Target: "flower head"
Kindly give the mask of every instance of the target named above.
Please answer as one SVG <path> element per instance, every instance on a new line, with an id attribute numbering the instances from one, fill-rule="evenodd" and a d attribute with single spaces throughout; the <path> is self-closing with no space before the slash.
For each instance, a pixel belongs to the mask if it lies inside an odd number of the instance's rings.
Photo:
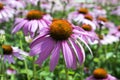
<path id="1" fill-rule="evenodd" d="M 44 14 L 43 12 L 36 10 L 31 10 L 31 12 L 30 10 L 26 16 L 26 19 L 31 20 L 35 20 L 33 19 L 37 20 L 41 19 Z"/>
<path id="2" fill-rule="evenodd" d="M 93 71 L 93 75 L 90 76 L 85 79 L 86 80 L 117 80 L 115 77 L 109 74 L 108 74 L 106 70 L 102 68 L 98 68 Z"/>
<path id="3" fill-rule="evenodd" d="M 12 47 L 9 45 L 2 45 L 3 53 L 3 54 L 7 55 L 11 55 L 13 51 Z"/>
<path id="4" fill-rule="evenodd" d="M 8 68 L 6 71 L 7 75 L 12 75 L 17 73 L 17 71 L 16 70 L 12 68 Z"/>
<path id="5" fill-rule="evenodd" d="M 10 21 L 9 20 L 9 18 L 12 18 L 14 14 L 14 10 L 11 8 L 7 6 L 2 3 L 0 3 L 0 22 Z"/>
<path id="6" fill-rule="evenodd" d="M 80 8 L 78 11 L 79 13 L 86 14 L 88 13 L 88 9 L 86 8 Z"/>
<path id="7" fill-rule="evenodd" d="M 2 10 L 4 5 L 1 3 L 0 4 L 0 10 Z"/>
<path id="8" fill-rule="evenodd" d="M 89 20 L 92 21 L 93 19 L 92 15 L 88 14 L 87 13 L 84 17 L 84 18 Z"/>
<path id="9" fill-rule="evenodd" d="M 49 27 L 44 28 L 41 32 L 33 41 L 30 46 L 31 50 L 30 51 L 30 55 L 33 56 L 39 54 L 39 58 L 37 59 L 36 63 L 40 65 L 50 56 L 51 57 L 50 61 L 50 70 L 53 71 L 58 62 L 60 54 L 60 52 L 62 52 L 64 56 L 65 61 L 67 68 L 71 68 L 76 69 L 77 65 L 77 61 L 76 57 L 77 57 L 80 64 L 82 64 L 84 62 L 85 58 L 85 53 L 83 48 L 79 41 L 80 39 L 81 41 L 81 42 L 85 43 L 85 44 L 88 48 L 91 51 L 89 47 L 85 41 L 80 37 L 81 35 L 88 36 L 89 36 L 89 34 L 83 31 L 79 31 L 80 27 L 75 26 L 70 23 L 66 20 L 56 20 L 52 22 L 49 26 Z M 50 55 L 51 53 L 51 56 Z"/>
<path id="10" fill-rule="evenodd" d="M 50 35 L 53 39 L 58 40 L 65 40 L 69 38 L 71 36 L 72 32 L 72 27 L 70 23 L 65 20 L 57 20 L 53 22 L 50 26 Z"/>
<path id="11" fill-rule="evenodd" d="M 3 57 L 4 59 L 4 61 L 8 61 L 10 63 L 15 63 L 14 58 L 14 57 L 18 57 L 16 58 L 23 60 L 25 58 L 21 55 L 28 56 L 28 53 L 25 52 L 21 50 L 16 47 L 12 47 L 11 45 L 2 45 L 3 52 L 3 56 L 1 55 L 0 54 L 0 58 Z"/>
<path id="12" fill-rule="evenodd" d="M 110 29 L 110 34 L 111 34 L 119 38 L 120 38 L 120 26 L 115 27 Z"/>
<path id="13" fill-rule="evenodd" d="M 97 20 L 104 21 L 102 22 L 107 22 L 108 21 L 106 17 L 98 16 Z"/>
<path id="14" fill-rule="evenodd" d="M 91 31 L 92 29 L 92 27 L 88 24 L 83 24 L 82 27 L 85 31 Z"/>
<path id="15" fill-rule="evenodd" d="M 23 28 L 23 31 L 26 37 L 27 36 L 30 35 L 28 33 L 30 33 L 31 38 L 32 37 L 34 37 L 36 32 L 37 34 L 38 32 L 38 31 L 45 27 L 48 27 L 48 25 L 51 21 L 52 17 L 50 15 L 46 14 L 45 13 L 38 10 L 32 10 L 28 12 L 25 18 L 17 18 L 15 21 L 14 27 L 15 26 L 12 31 L 12 33 L 16 33 L 17 32 L 22 28 Z"/>
<path id="16" fill-rule="evenodd" d="M 107 73 L 106 70 L 105 70 L 102 68 L 98 68 L 94 70 L 93 75 L 96 79 L 102 79 L 107 77 Z"/>

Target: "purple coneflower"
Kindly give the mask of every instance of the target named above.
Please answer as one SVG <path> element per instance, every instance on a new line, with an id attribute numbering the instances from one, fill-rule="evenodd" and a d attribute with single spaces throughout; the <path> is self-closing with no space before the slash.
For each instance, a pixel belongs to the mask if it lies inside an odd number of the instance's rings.
<path id="1" fill-rule="evenodd" d="M 87 24 L 84 23 L 83 25 L 82 23 L 81 27 L 89 34 L 93 36 L 89 37 L 91 36 L 83 36 L 85 35 L 81 36 L 85 41 L 89 43 L 89 41 L 92 42 L 90 41 L 94 42 L 93 41 L 98 39 L 98 38 L 94 30 L 93 31 L 93 27 L 91 25 Z"/>
<path id="2" fill-rule="evenodd" d="M 9 19 L 13 17 L 14 13 L 14 10 L 13 9 L 9 7 L 4 5 L 4 4 L 0 2 L 0 22 L 9 21 Z"/>
<path id="3" fill-rule="evenodd" d="M 6 71 L 7 76 L 8 75 L 12 75 L 17 73 L 17 71 L 12 68 L 8 68 Z"/>
<path id="4" fill-rule="evenodd" d="M 77 60 L 78 58 L 79 63 L 82 64 L 84 62 L 85 58 L 85 53 L 84 49 L 79 41 L 83 42 L 87 46 L 91 53 L 91 51 L 89 47 L 85 41 L 80 37 L 80 35 L 89 36 L 89 34 L 87 34 L 87 33 L 83 31 L 80 31 L 77 29 L 81 27 L 77 27 L 71 24 L 66 20 L 55 20 L 48 26 L 50 27 L 47 27 L 42 30 L 41 31 L 40 35 L 37 36 L 33 41 L 30 46 L 31 50 L 30 51 L 30 55 L 33 56 L 39 54 L 39 57 L 36 62 L 38 65 L 39 63 L 40 67 L 44 60 L 45 61 L 49 56 L 51 57 L 50 61 L 50 70 L 53 71 L 58 62 L 60 54 L 60 52 L 62 52 L 65 60 L 66 66 L 67 68 L 71 68 L 76 69 L 77 63 L 76 59 Z M 51 53 L 51 56 L 50 55 Z M 77 59 L 76 58 L 77 56 Z"/>
<path id="5" fill-rule="evenodd" d="M 37 5 L 39 0 L 24 0 L 27 4 L 31 4 L 35 6 Z"/>
<path id="6" fill-rule="evenodd" d="M 95 44 L 100 44 L 104 45 L 111 44 L 114 42 L 117 42 L 119 40 L 118 37 L 116 37 L 113 35 L 109 33 L 110 34 L 105 35 L 101 34 L 102 35 L 99 34 L 98 36 L 99 40 L 95 40 L 94 42 L 91 42 L 89 43 L 94 45 Z"/>
<path id="7" fill-rule="evenodd" d="M 97 27 L 101 28 L 99 27 L 103 28 L 102 29 L 107 27 L 105 26 L 108 21 L 108 19 L 107 18 L 102 16 L 98 16 L 96 19 L 95 25 L 96 23 Z"/>
<path id="8" fill-rule="evenodd" d="M 119 38 L 120 38 L 120 26 L 116 27 L 110 29 L 110 34 L 111 34 Z"/>
<path id="9" fill-rule="evenodd" d="M 111 14 L 114 15 L 120 16 L 120 12 L 119 14 L 120 10 L 120 6 L 118 6 L 113 10 L 112 9 Z"/>
<path id="10" fill-rule="evenodd" d="M 0 55 L 1 58 L 4 57 L 4 60 L 5 62 L 8 61 L 10 65 L 10 63 L 15 63 L 14 58 L 15 57 L 16 57 L 21 60 L 23 60 L 25 58 L 21 55 L 28 56 L 28 53 L 25 52 L 19 49 L 17 48 L 19 47 L 13 47 L 9 45 L 2 45 L 3 53 L 4 54 Z"/>
<path id="11" fill-rule="evenodd" d="M 115 77 L 107 73 L 107 71 L 102 68 L 98 68 L 93 71 L 93 75 L 90 76 L 85 79 L 87 80 L 117 80 Z"/>
<path id="12" fill-rule="evenodd" d="M 101 16 L 107 17 L 106 16 L 107 14 L 105 13 L 107 13 L 105 9 L 104 10 L 101 6 L 97 6 L 92 10 L 91 15 L 92 13 L 94 17 Z"/>
<path id="13" fill-rule="evenodd" d="M 96 23 L 95 25 L 96 22 L 92 15 L 90 14 L 86 14 L 85 16 L 84 14 L 84 19 L 81 21 L 79 21 L 79 24 L 83 23 L 82 24 L 84 23 L 89 25 L 93 28 L 91 29 L 94 30 L 96 29 Z"/>
<path id="14" fill-rule="evenodd" d="M 5 0 L 5 2 L 4 3 L 9 6 L 16 9 L 24 9 L 25 7 L 25 5 L 24 1 L 20 0 Z"/>
<path id="15" fill-rule="evenodd" d="M 35 31 L 36 32 L 43 28 L 44 27 L 48 27 L 48 25 L 51 19 L 52 19 L 50 15 L 46 14 L 45 13 L 38 10 L 33 10 L 29 11 L 25 18 L 17 18 L 15 21 L 14 27 L 15 26 L 13 30 L 12 29 L 12 33 L 16 33 L 17 32 L 22 28 L 23 28 L 23 31 L 26 36 L 28 35 L 28 31 L 32 37 L 35 35 Z"/>
<path id="16" fill-rule="evenodd" d="M 86 8 L 81 8 L 79 9 L 77 10 L 79 11 L 75 11 L 69 14 L 68 16 L 68 20 L 72 22 L 73 21 L 77 22 L 81 22 L 84 18 L 84 15 L 87 14 L 88 14 L 88 9 Z"/>

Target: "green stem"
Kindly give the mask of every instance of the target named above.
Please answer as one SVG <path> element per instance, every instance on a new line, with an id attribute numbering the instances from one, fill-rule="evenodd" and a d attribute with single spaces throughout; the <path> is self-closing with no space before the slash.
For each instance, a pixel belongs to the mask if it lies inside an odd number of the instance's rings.
<path id="1" fill-rule="evenodd" d="M 36 70 L 35 61 L 35 57 L 33 57 L 33 79 L 35 80 L 36 76 L 35 78 Z"/>
<path id="2" fill-rule="evenodd" d="M 27 80 L 31 80 L 30 79 L 28 72 L 29 74 L 28 70 L 27 61 L 25 58 L 24 63 L 26 72 L 27 78 Z M 23 46 L 21 38 L 20 41 L 20 47 L 23 51 Z"/>
<path id="3" fill-rule="evenodd" d="M 14 75 L 15 74 L 11 75 L 11 76 L 10 80 L 15 80 Z"/>
<path id="4" fill-rule="evenodd" d="M 4 56 L 2 48 L 0 50 L 1 52 L 0 53 L 2 53 L 1 56 L 1 60 L 0 58 L 1 66 L 0 64 L 1 69 L 0 67 L 1 71 L 0 69 L 1 73 L 1 80 L 5 80 L 6 76 L 6 72 L 5 74 L 6 70 L 6 66 L 4 62 Z M 1 44 L 0 46 L 1 48 Z"/>
<path id="5" fill-rule="evenodd" d="M 29 73 L 27 64 L 27 60 L 24 60 L 25 69 L 27 74 L 27 79 L 30 80 L 30 78 L 28 74 Z"/>
<path id="6" fill-rule="evenodd" d="M 69 80 L 68 70 L 69 69 L 65 67 L 65 73 L 66 79 L 64 80 Z"/>
<path id="7" fill-rule="evenodd" d="M 80 80 L 84 80 L 84 65 L 83 63 L 80 67 L 80 77 L 81 75 Z"/>

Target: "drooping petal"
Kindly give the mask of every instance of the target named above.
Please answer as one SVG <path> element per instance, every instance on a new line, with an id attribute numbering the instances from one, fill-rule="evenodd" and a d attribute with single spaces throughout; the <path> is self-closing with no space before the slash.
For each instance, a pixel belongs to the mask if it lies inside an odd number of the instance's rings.
<path id="1" fill-rule="evenodd" d="M 28 30 L 29 22 L 28 22 L 24 25 L 23 29 L 24 35 L 27 36 L 28 34 Z"/>
<path id="2" fill-rule="evenodd" d="M 52 47 L 50 46 L 55 44 L 55 42 L 51 39 L 53 38 L 48 37 L 46 38 L 42 39 L 44 40 L 39 40 L 40 42 L 33 47 L 32 47 L 30 51 L 30 55 L 33 56 L 39 53 L 44 52 L 47 48 Z"/>
<path id="3" fill-rule="evenodd" d="M 74 40 L 70 39 L 69 40 L 69 41 L 77 57 L 80 64 L 82 64 L 85 60 L 85 55 L 84 51 L 81 50 L 81 47 L 80 47 L 76 44 Z"/>
<path id="4" fill-rule="evenodd" d="M 82 38 L 78 37 L 78 39 L 82 41 L 86 46 L 90 52 L 93 57 L 93 55 L 92 51 L 89 46 Z"/>
<path id="5" fill-rule="evenodd" d="M 53 71 L 58 62 L 60 54 L 60 49 L 61 47 L 59 42 L 58 41 L 54 48 L 52 52 L 51 53 L 50 68 L 50 71 Z"/>
<path id="6" fill-rule="evenodd" d="M 15 21 L 14 26 L 23 21 L 25 20 L 21 18 L 16 18 Z"/>
<path id="7" fill-rule="evenodd" d="M 24 60 L 24 57 L 23 57 L 17 52 L 13 54 L 14 56 L 21 60 Z"/>
<path id="8" fill-rule="evenodd" d="M 30 45 L 30 48 L 34 47 L 36 45 L 40 42 L 44 40 L 43 39 L 47 38 L 44 36 L 47 36 L 45 35 L 49 33 L 41 33 L 43 34 L 38 35 L 33 41 Z"/>
<path id="9" fill-rule="evenodd" d="M 15 62 L 12 55 L 8 56 L 7 57 L 9 64 L 14 63 L 15 63 Z"/>
<path id="10" fill-rule="evenodd" d="M 15 33 L 22 28 L 25 23 L 29 21 L 25 20 L 24 21 L 16 25 L 12 31 L 12 33 Z"/>
<path id="11" fill-rule="evenodd" d="M 40 21 L 43 26 L 44 27 L 48 27 L 48 26 L 44 20 L 40 20 Z"/>
<path id="12" fill-rule="evenodd" d="M 33 20 L 32 23 L 31 28 L 31 32 L 33 32 L 36 33 L 34 32 L 38 29 L 38 25 L 36 20 Z"/>
<path id="13" fill-rule="evenodd" d="M 73 55 L 73 60 L 72 69 L 76 70 L 75 69 L 77 68 L 77 64 L 76 55 L 75 54 L 71 54 Z"/>
<path id="14" fill-rule="evenodd" d="M 47 46 L 49 47 L 45 48 L 47 49 L 45 50 L 39 54 L 39 57 L 36 62 L 38 64 L 41 66 L 44 60 L 45 61 L 47 58 L 47 56 L 48 58 L 51 52 L 54 48 L 54 45 L 56 44 L 51 44 Z"/>
<path id="15" fill-rule="evenodd" d="M 65 61 L 67 68 L 71 68 L 73 63 L 73 59 L 72 52 L 70 48 L 70 47 L 66 41 L 63 41 L 62 44 L 62 49 Z"/>

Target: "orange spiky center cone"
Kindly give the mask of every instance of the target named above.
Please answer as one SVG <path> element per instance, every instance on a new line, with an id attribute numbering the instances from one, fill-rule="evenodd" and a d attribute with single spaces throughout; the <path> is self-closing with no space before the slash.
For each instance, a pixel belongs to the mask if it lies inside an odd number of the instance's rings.
<path id="1" fill-rule="evenodd" d="M 42 18 L 45 13 L 38 10 L 31 10 L 31 12 L 30 10 L 26 16 L 27 19 L 30 20 L 37 20 Z"/>
<path id="2" fill-rule="evenodd" d="M 93 76 L 97 79 L 103 79 L 107 77 L 107 73 L 106 70 L 105 70 L 102 68 L 97 68 L 99 69 L 95 69 L 93 73 Z"/>
<path id="3" fill-rule="evenodd" d="M 1 2 L 0 5 L 0 10 L 2 10 L 4 6 Z"/>
<path id="4" fill-rule="evenodd" d="M 120 26 L 118 26 L 118 31 L 120 31 Z"/>
<path id="5" fill-rule="evenodd" d="M 50 26 L 50 35 L 53 39 L 58 41 L 63 40 L 65 40 L 69 38 L 72 33 L 72 27 L 70 23 L 66 20 L 55 20 L 55 22 L 54 20 Z"/>
<path id="6" fill-rule="evenodd" d="M 86 14 L 88 13 L 88 9 L 86 8 L 80 8 L 78 11 L 79 13 Z"/>
<path id="7" fill-rule="evenodd" d="M 101 16 L 100 15 L 97 19 L 101 21 L 106 22 L 108 21 L 106 17 Z"/>
<path id="8" fill-rule="evenodd" d="M 98 38 L 101 40 L 103 40 L 104 36 L 103 38 L 103 35 L 97 34 Z"/>
<path id="9" fill-rule="evenodd" d="M 9 45 L 2 45 L 3 53 L 3 54 L 7 55 L 11 55 L 13 51 L 12 47 Z"/>
<path id="10" fill-rule="evenodd" d="M 92 29 L 92 27 L 88 24 L 83 24 L 82 27 L 85 31 L 91 31 Z"/>
<path id="11" fill-rule="evenodd" d="M 93 17 L 91 15 L 87 14 L 83 17 L 85 17 L 85 19 L 87 19 L 91 21 L 93 20 Z"/>

